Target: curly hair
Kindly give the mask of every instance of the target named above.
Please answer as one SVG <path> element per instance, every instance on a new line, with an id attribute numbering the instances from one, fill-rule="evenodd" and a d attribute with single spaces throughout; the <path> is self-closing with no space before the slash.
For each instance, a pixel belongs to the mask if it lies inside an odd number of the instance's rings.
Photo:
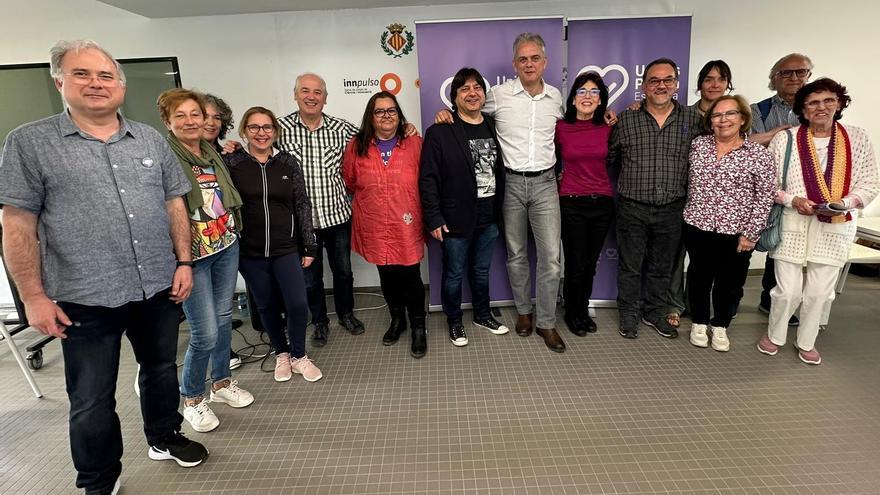
<path id="1" fill-rule="evenodd" d="M 220 98 L 212 94 L 206 93 L 204 96 L 206 105 L 212 105 L 218 110 L 221 121 L 221 124 L 217 140 L 222 140 L 226 138 L 227 132 L 231 130 L 234 126 L 234 120 L 232 110 L 226 102 Z"/>

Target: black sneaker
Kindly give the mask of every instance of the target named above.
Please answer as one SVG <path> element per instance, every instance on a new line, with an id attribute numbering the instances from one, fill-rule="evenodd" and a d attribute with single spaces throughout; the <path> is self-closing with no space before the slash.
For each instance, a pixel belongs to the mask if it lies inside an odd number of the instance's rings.
<path id="1" fill-rule="evenodd" d="M 581 337 L 586 336 L 588 332 L 586 326 L 585 321 L 580 317 L 570 317 L 566 316 L 564 320 L 568 329 L 577 336 Z"/>
<path id="2" fill-rule="evenodd" d="M 242 360 L 238 354 L 232 350 L 230 350 L 230 360 L 229 369 L 232 370 L 239 368 L 242 364 Z"/>
<path id="3" fill-rule="evenodd" d="M 799 318 L 795 315 L 792 315 L 790 319 L 789 318 L 788 326 L 795 327 L 799 326 L 800 322 Z"/>
<path id="4" fill-rule="evenodd" d="M 496 335 L 501 335 L 505 334 L 509 332 L 509 328 L 504 325 L 496 320 L 490 315 L 487 319 L 474 320 L 474 325 L 479 328 L 487 330 Z"/>
<path id="5" fill-rule="evenodd" d="M 769 306 L 765 306 L 763 303 L 759 303 L 758 308 L 757 308 L 759 312 L 769 315 L 770 313 L 770 308 Z"/>
<path id="6" fill-rule="evenodd" d="M 360 320 L 355 317 L 353 313 L 349 313 L 340 317 L 339 322 L 347 331 L 353 335 L 358 335 L 364 333 L 365 329 L 363 324 Z"/>
<path id="7" fill-rule="evenodd" d="M 653 321 L 646 318 L 642 318 L 642 323 L 655 329 L 659 335 L 665 338 L 673 339 L 678 337 L 677 329 L 668 323 L 665 318 L 661 317 L 662 318 L 655 318 Z"/>
<path id="8" fill-rule="evenodd" d="M 637 317 L 630 315 L 620 316 L 619 334 L 623 337 L 629 339 L 636 339 L 638 336 L 638 321 Z"/>
<path id="9" fill-rule="evenodd" d="M 161 441 L 149 448 L 148 455 L 150 459 L 157 460 L 173 460 L 182 467 L 194 467 L 200 464 L 206 459 L 209 454 L 208 450 L 201 444 L 186 438 L 182 433 L 175 431 L 167 436 Z"/>
<path id="10" fill-rule="evenodd" d="M 456 323 L 449 326 L 449 337 L 454 346 L 460 347 L 468 345 L 468 339 L 463 326 L 461 323 Z"/>
<path id="11" fill-rule="evenodd" d="M 329 329 L 327 323 L 314 323 L 314 330 L 312 338 L 312 344 L 316 347 L 322 347 L 326 345 L 328 340 L 328 335 Z"/>

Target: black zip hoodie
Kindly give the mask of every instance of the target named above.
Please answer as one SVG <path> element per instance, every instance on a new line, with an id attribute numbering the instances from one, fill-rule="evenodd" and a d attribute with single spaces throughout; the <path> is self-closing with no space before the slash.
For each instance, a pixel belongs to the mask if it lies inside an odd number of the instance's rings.
<path id="1" fill-rule="evenodd" d="M 313 230 L 311 204 L 307 194 L 301 167 L 297 160 L 288 153 L 276 150 L 264 166 L 251 155 L 241 148 L 224 157 L 232 180 L 243 201 L 241 212 L 243 225 L 247 226 L 241 233 L 241 257 L 275 257 L 299 251 L 300 255 L 314 257 L 316 252 L 316 238 Z"/>

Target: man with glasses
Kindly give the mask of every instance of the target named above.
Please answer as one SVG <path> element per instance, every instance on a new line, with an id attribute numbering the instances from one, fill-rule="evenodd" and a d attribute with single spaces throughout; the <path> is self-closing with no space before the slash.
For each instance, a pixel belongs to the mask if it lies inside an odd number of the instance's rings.
<path id="1" fill-rule="evenodd" d="M 796 93 L 809 81 L 813 64 L 808 56 L 797 53 L 791 53 L 779 59 L 772 68 L 769 75 L 769 89 L 777 91 L 775 95 L 750 106 L 753 116 L 751 134 L 748 139 L 767 146 L 776 133 L 800 124 L 792 109 Z M 769 315 L 771 306 L 770 292 L 776 285 L 774 260 L 767 255 L 762 281 L 762 290 L 758 310 Z M 795 314 L 789 320 L 789 326 L 797 326 L 800 322 Z"/>
<path id="2" fill-rule="evenodd" d="M 151 460 L 173 460 L 185 468 L 199 465 L 209 454 L 203 446 L 180 435 L 179 391 L 176 363 L 180 306 L 192 290 L 192 265 L 190 249 L 190 222 L 182 197 L 191 187 L 169 145 L 152 127 L 125 119 L 119 112 L 125 96 L 125 77 L 118 63 L 94 41 L 59 41 L 51 50 L 50 72 L 66 106 L 65 112 L 17 128 L 9 134 L 0 159 L 0 203 L 3 207 L 3 241 L 6 263 L 21 296 L 30 325 L 42 333 L 61 339 L 66 386 L 70 403 L 69 427 L 70 447 L 77 474 L 76 485 L 87 493 L 106 494 L 118 492 L 123 444 L 115 398 L 122 334 L 127 336 L 139 366 L 140 403 Z"/>
<path id="3" fill-rule="evenodd" d="M 610 167 L 619 167 L 617 227 L 617 238 L 619 246 L 618 305 L 620 318 L 619 333 L 630 340 L 637 337 L 639 320 L 653 328 L 664 338 L 677 338 L 677 331 L 665 318 L 668 305 L 667 295 L 675 254 L 680 241 L 683 220 L 682 216 L 687 190 L 688 158 L 691 140 L 702 131 L 701 119 L 697 110 L 680 104 L 674 97 L 679 85 L 677 64 L 670 59 L 660 58 L 646 65 L 644 84 L 645 98 L 638 110 L 625 110 L 611 135 L 608 160 Z M 645 299 L 641 298 L 644 274 Z"/>

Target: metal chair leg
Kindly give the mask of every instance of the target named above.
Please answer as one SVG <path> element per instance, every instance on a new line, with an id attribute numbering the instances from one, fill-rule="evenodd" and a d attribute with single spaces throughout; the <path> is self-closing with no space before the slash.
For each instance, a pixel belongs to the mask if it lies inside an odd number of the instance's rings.
<path id="1" fill-rule="evenodd" d="M 0 320 L 0 332 L 7 342 L 14 357 L 37 398 L 42 398 L 43 395 L 25 361 L 7 329 L 4 323 Z"/>

